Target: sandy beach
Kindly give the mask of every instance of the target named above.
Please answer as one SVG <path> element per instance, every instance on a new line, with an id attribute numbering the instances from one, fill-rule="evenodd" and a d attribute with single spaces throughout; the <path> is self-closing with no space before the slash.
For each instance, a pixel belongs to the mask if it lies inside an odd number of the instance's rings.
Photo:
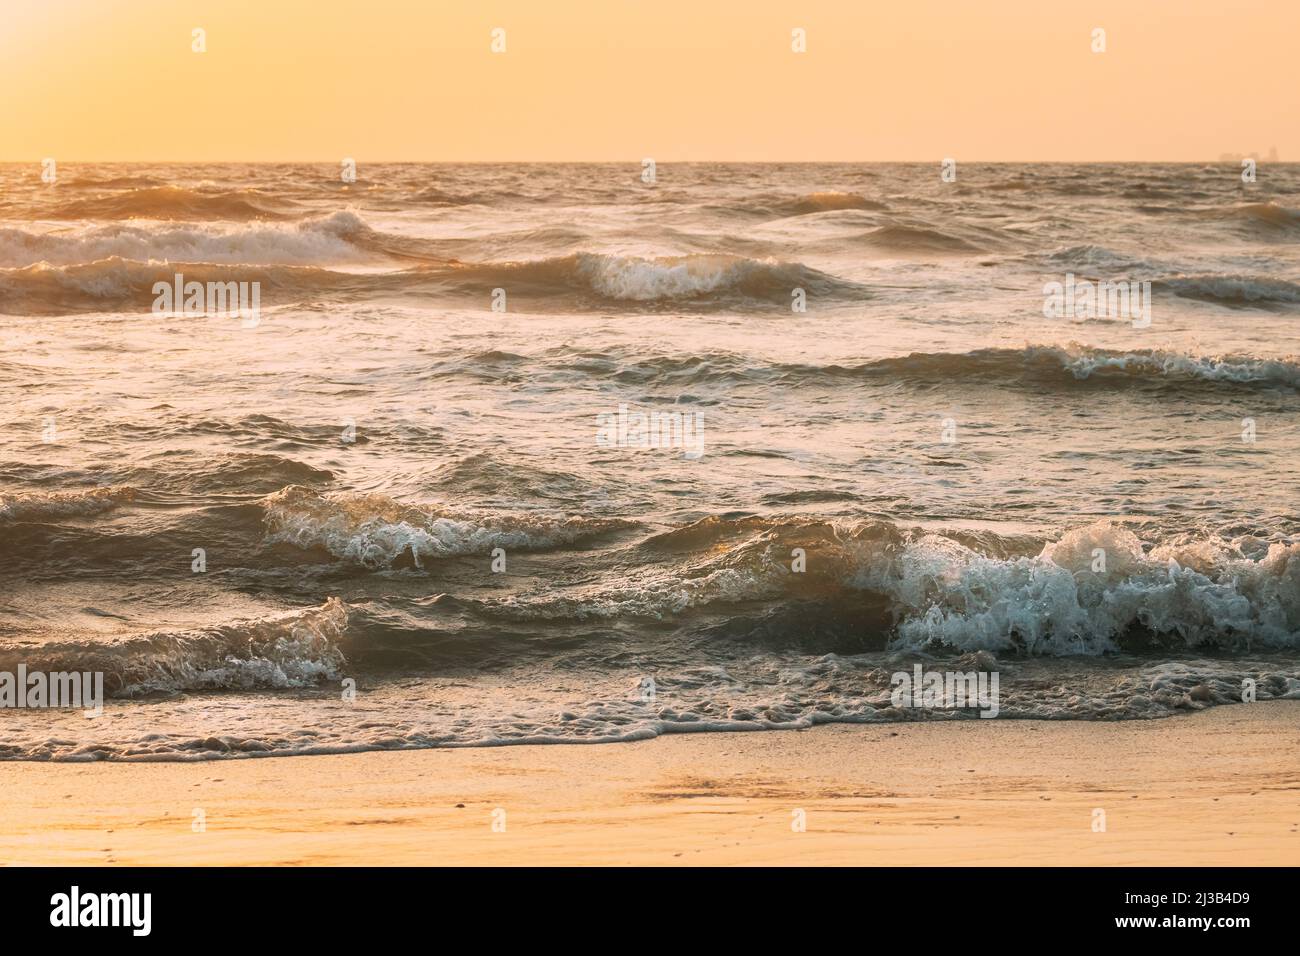
<path id="1" fill-rule="evenodd" d="M 922 864 L 1293 865 L 1300 861 L 1300 701 L 1221 707 L 1173 719 L 1103 723 L 978 720 L 873 726 L 832 725 L 805 732 L 673 735 L 635 744 L 452 749 L 308 757 L 138 764 L 0 763 L 4 800 L 0 858 L 6 864 L 428 865 L 447 864 L 811 864 L 889 866 Z M 1105 814 L 1105 832 L 1093 832 L 1098 809 Z M 206 829 L 193 829 L 200 809 Z M 793 828 L 801 810 L 807 829 Z"/>

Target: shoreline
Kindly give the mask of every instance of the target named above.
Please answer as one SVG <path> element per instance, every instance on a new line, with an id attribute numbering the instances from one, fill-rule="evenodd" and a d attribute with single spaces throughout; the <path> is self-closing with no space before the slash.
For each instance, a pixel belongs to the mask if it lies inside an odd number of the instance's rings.
<path id="1" fill-rule="evenodd" d="M 1267 701 L 1148 721 L 934 721 L 867 725 L 827 724 L 805 731 L 671 734 L 644 741 L 590 746 L 526 745 L 167 763 L 0 763 L 0 785 L 6 794 L 0 840 L 2 864 L 122 865 L 755 864 L 880 865 L 1294 865 L 1300 861 L 1300 701 Z"/>

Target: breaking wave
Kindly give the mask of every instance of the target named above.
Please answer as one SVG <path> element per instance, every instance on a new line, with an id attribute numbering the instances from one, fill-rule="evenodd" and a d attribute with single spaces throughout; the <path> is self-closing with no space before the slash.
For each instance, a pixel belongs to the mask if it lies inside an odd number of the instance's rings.
<path id="1" fill-rule="evenodd" d="M 497 287 L 508 287 L 512 297 L 540 308 L 569 308 L 614 303 L 699 305 L 741 303 L 788 308 L 792 289 L 802 288 L 811 295 L 865 298 L 866 288 L 798 263 L 710 253 L 654 258 L 582 252 L 538 260 L 473 263 L 437 256 L 430 241 L 377 233 L 350 212 L 287 226 L 264 226 L 235 231 L 182 228 L 148 232 L 130 227 L 104 227 L 78 237 L 0 230 L 0 263 L 29 262 L 25 266 L 0 268 L 0 313 L 54 315 L 99 311 L 147 310 L 154 300 L 153 285 L 181 273 L 187 282 L 260 282 L 263 304 L 272 294 L 288 300 L 329 292 L 356 295 L 428 291 L 481 298 Z M 388 262 L 387 271 L 348 271 L 345 265 Z"/>
<path id="2" fill-rule="evenodd" d="M 453 275 L 467 285 L 485 286 L 509 282 L 511 289 L 526 295 L 566 294 L 627 303 L 701 302 L 742 299 L 788 307 L 792 290 L 797 287 L 812 293 L 865 296 L 865 288 L 798 263 L 720 254 L 700 254 L 653 258 L 581 252 L 567 256 L 530 261 L 480 264 L 458 264 Z"/>
<path id="3" fill-rule="evenodd" d="M 491 274 L 502 274 L 550 289 L 590 290 L 604 298 L 640 302 L 659 299 L 699 299 L 730 293 L 758 299 L 776 297 L 787 304 L 792 287 L 801 286 L 820 290 L 847 289 L 853 285 L 801 264 L 724 255 L 687 255 L 653 259 L 579 252 L 575 255 L 496 267 L 470 267 Z"/>
<path id="4" fill-rule="evenodd" d="M 345 494 L 324 494 L 299 486 L 290 486 L 263 501 L 269 541 L 289 543 L 303 549 L 322 548 L 336 557 L 372 569 L 388 568 L 404 559 L 419 567 L 425 559 L 472 554 L 488 555 L 493 548 L 534 551 L 574 545 L 633 525 L 629 521 L 580 517 L 551 518 L 524 513 L 452 514 L 433 505 L 410 506 L 381 495 Z"/>
<path id="5" fill-rule="evenodd" d="M 1135 637 L 1186 647 L 1209 646 L 1238 649 L 1255 647 L 1300 648 L 1300 544 L 1265 543 L 1257 539 L 1181 541 L 1146 547 L 1132 530 L 1104 521 L 1071 532 L 1045 546 L 1037 556 L 994 560 L 966 547 L 931 536 L 905 552 L 891 593 L 902 600 L 906 611 L 898 626 L 896 644 L 917 648 L 936 644 L 964 649 L 1012 650 L 1059 655 L 1113 652 Z"/>
<path id="6" fill-rule="evenodd" d="M 15 228 L 0 228 L 0 267 L 13 268 L 44 264 L 59 266 L 93 263 L 101 260 L 174 261 L 191 263 L 317 265 L 376 261 L 377 247 L 366 242 L 375 235 L 355 213 L 339 212 L 328 216 L 308 219 L 291 224 L 266 224 L 236 227 L 200 225 L 176 225 L 147 227 L 129 224 L 108 224 L 71 234 L 31 231 Z"/>
<path id="7" fill-rule="evenodd" d="M 20 662 L 31 671 L 83 671 L 103 672 L 105 691 L 116 698 L 185 691 L 307 687 L 338 676 L 346 660 L 339 644 L 349 619 L 349 608 L 336 597 L 319 607 L 195 629 L 162 631 L 109 641 L 48 643 L 35 648 L 0 647 L 0 670 L 14 671 Z"/>
<path id="8" fill-rule="evenodd" d="M 710 519 L 649 539 L 644 546 L 659 552 L 680 552 L 680 564 L 649 568 L 618 588 L 532 600 L 510 599 L 491 609 L 509 617 L 548 620 L 639 616 L 661 619 L 721 605 L 799 601 L 829 604 L 858 631 L 865 650 L 873 635 L 893 648 L 981 650 L 1039 655 L 1097 655 L 1150 643 L 1235 649 L 1300 648 L 1300 543 L 1267 542 L 1257 538 L 1145 541 L 1123 524 L 1103 520 L 1043 543 L 980 533 L 931 533 L 880 520 L 844 524 L 798 519 Z M 795 547 L 809 555 L 806 571 L 795 573 L 789 561 Z M 795 616 L 790 626 L 808 629 L 807 612 Z"/>

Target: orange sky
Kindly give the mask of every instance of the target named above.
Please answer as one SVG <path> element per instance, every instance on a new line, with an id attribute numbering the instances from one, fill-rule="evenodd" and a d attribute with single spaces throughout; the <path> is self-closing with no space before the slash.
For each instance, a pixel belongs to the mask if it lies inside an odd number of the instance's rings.
<path id="1" fill-rule="evenodd" d="M 1300 0 L 1230 4 L 1217 0 L 786 0 L 0 0 L 0 160 L 340 160 L 620 160 L 993 160 L 1200 160 L 1277 148 L 1282 160 L 1300 160 Z M 1092 28 L 1106 29 L 1107 53 L 1090 52 Z M 506 53 L 492 54 L 490 30 L 506 28 Z M 791 52 L 791 29 L 807 30 L 807 53 Z M 191 52 L 191 29 L 207 31 L 207 53 Z"/>

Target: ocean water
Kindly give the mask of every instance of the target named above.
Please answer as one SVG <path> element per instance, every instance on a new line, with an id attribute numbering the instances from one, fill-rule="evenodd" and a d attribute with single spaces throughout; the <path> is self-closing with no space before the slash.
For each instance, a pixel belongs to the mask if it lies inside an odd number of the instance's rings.
<path id="1" fill-rule="evenodd" d="M 997 671 L 1001 718 L 1144 719 L 1240 701 L 1248 679 L 1261 700 L 1300 696 L 1300 165 L 1264 165 L 1251 185 L 1234 165 L 963 165 L 944 183 L 938 165 L 661 165 L 650 185 L 638 165 L 362 165 L 356 183 L 341 183 L 337 165 L 64 165 L 50 185 L 35 166 L 0 165 L 0 667 L 104 672 L 109 701 L 94 721 L 74 711 L 0 710 L 0 756 L 24 759 L 169 760 L 445 746 L 621 741 L 680 731 L 805 728 L 821 722 L 974 719 L 977 709 L 893 707 L 890 676 L 899 671 Z M 1046 287 L 1065 282 L 1150 282 L 1147 313 L 1045 316 Z M 259 314 L 156 308 L 155 282 L 257 282 Z M 657 442 L 618 429 L 658 415 Z"/>

